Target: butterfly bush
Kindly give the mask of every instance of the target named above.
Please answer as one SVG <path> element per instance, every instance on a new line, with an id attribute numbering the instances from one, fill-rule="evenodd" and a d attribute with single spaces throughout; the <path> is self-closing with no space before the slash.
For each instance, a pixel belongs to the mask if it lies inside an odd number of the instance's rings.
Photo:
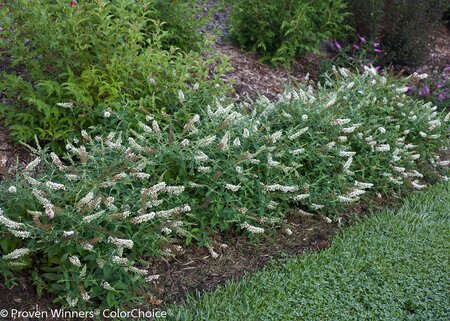
<path id="1" fill-rule="evenodd" d="M 367 67 L 363 74 L 354 74 L 344 68 L 339 70 L 335 81 L 328 81 L 316 88 L 305 86 L 288 90 L 274 103 L 263 97 L 252 104 L 226 104 L 220 99 L 180 125 L 174 116 L 150 115 L 133 130 L 98 135 L 84 131 L 80 142 L 68 142 L 64 157 L 37 149 L 35 159 L 12 178 L 0 184 L 0 232 L 3 238 L 14 239 L 14 246 L 3 251 L 0 266 L 4 273 L 24 264 L 23 260 L 31 257 L 40 270 L 33 274 L 36 284 L 57 295 L 60 303 L 72 307 L 105 306 L 130 306 L 140 300 L 153 298 L 145 289 L 149 282 L 157 282 L 160 276 L 149 274 L 149 258 L 180 255 L 184 245 L 194 240 L 209 249 L 212 258 L 216 258 L 219 245 L 211 241 L 215 233 L 232 229 L 254 236 L 271 231 L 282 223 L 290 207 L 299 208 L 299 215 L 317 212 L 329 219 L 337 219 L 344 208 L 365 201 L 376 194 L 425 188 L 431 179 L 447 179 L 449 160 L 445 158 L 449 145 L 448 134 L 450 114 L 439 112 L 429 103 L 414 100 L 407 96 L 405 84 L 377 74 L 376 69 Z"/>

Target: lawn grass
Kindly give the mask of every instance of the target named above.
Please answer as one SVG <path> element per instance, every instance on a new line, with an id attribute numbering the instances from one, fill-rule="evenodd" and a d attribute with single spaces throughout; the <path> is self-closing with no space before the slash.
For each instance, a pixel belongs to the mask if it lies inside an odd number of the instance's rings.
<path id="1" fill-rule="evenodd" d="M 311 253 L 283 262 L 274 263 L 263 271 L 237 282 L 231 282 L 211 294 L 188 298 L 186 305 L 177 309 L 174 318 L 180 320 L 347 320 L 450 320 L 450 272 L 449 268 L 450 240 L 450 182 L 432 187 L 425 192 L 411 195 L 400 209 L 378 213 L 344 230 L 333 242 L 330 248 L 318 253 Z"/>

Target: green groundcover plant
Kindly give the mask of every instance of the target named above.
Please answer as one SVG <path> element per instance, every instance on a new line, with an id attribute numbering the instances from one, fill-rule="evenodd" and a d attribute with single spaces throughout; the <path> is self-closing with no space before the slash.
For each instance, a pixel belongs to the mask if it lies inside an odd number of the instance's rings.
<path id="1" fill-rule="evenodd" d="M 18 140 L 30 141 L 36 134 L 41 141 L 59 144 L 100 121 L 98 110 L 123 108 L 122 101 L 127 100 L 126 108 L 137 110 L 143 105 L 152 112 L 173 112 L 183 106 L 177 98 L 176 92 L 182 89 L 188 101 L 197 106 L 213 95 L 225 92 L 225 86 L 221 86 L 220 75 L 226 64 L 217 62 L 210 54 L 208 59 L 199 52 L 187 51 L 192 48 L 200 50 L 204 42 L 196 31 L 200 20 L 193 19 L 194 10 L 190 1 L 178 1 L 169 5 L 167 1 L 93 0 L 73 1 L 19 0 L 5 4 L 1 10 L 2 30 L 0 34 L 2 55 L 22 71 L 9 73 L 5 71 L 0 74 L 0 90 L 7 100 L 0 105 L 0 116 L 4 117 L 3 123 L 11 129 L 12 136 Z M 216 67 L 216 73 L 213 77 L 209 75 L 209 67 L 213 63 Z"/>
<path id="2" fill-rule="evenodd" d="M 33 268 L 33 277 L 39 291 L 46 290 L 55 294 L 59 303 L 73 308 L 133 306 L 152 295 L 146 293 L 146 282 L 154 282 L 158 276 L 147 274 L 148 258 L 177 255 L 183 251 L 183 245 L 193 241 L 209 248 L 212 258 L 217 257 L 213 235 L 219 232 L 234 229 L 254 237 L 283 223 L 288 207 L 295 206 L 301 209 L 299 213 L 318 212 L 338 221 L 340 211 L 379 193 L 385 194 L 425 188 L 428 183 L 447 178 L 449 161 L 439 153 L 449 148 L 448 125 L 450 114 L 439 113 L 433 105 L 407 97 L 405 84 L 377 74 L 374 68 L 367 67 L 362 75 L 354 74 L 345 69 L 336 70 L 336 79 L 314 89 L 306 86 L 287 91 L 274 104 L 263 97 L 252 105 L 245 104 L 224 106 L 219 100 L 200 114 L 195 114 L 182 126 L 175 126 L 178 114 L 159 117 L 148 115 L 136 130 L 118 131 L 101 134 L 83 131 L 81 141 L 66 144 L 67 153 L 61 158 L 44 150 L 36 150 L 36 159 L 0 185 L 1 272 L 9 280 L 19 268 Z M 116 117 L 113 111 L 109 119 Z M 177 96 L 183 100 L 181 91 Z"/>
<path id="3" fill-rule="evenodd" d="M 273 0 L 239 0 L 233 2 L 230 20 L 232 37 L 243 48 L 259 52 L 263 55 L 263 61 L 278 64 L 288 65 L 294 59 L 297 54 L 315 51 L 323 40 L 328 40 L 338 36 L 348 29 L 344 22 L 346 15 L 345 11 L 346 5 L 343 0 L 313 1 Z"/>

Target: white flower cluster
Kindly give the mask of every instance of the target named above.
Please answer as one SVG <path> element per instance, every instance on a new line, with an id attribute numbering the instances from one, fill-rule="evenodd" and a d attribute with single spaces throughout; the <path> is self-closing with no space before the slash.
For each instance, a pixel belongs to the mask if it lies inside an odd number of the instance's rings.
<path id="1" fill-rule="evenodd" d="M 66 170 L 66 166 L 64 165 L 60 159 L 55 153 L 51 152 L 50 155 L 51 158 L 54 165 L 55 164 L 61 171 L 65 171 Z"/>
<path id="2" fill-rule="evenodd" d="M 341 151 L 339 152 L 339 156 L 344 157 L 351 157 L 355 155 L 356 153 L 357 152 Z"/>
<path id="3" fill-rule="evenodd" d="M 241 223 L 241 228 L 246 230 L 251 233 L 256 234 L 260 234 L 265 232 L 264 228 L 258 227 L 251 225 L 246 222 L 245 221 L 242 225 Z"/>
<path id="4" fill-rule="evenodd" d="M 32 161 L 25 167 L 25 171 L 28 172 L 32 171 L 40 164 L 41 160 L 41 159 L 42 158 L 38 157 L 36 158 Z"/>
<path id="5" fill-rule="evenodd" d="M 108 239 L 108 243 L 110 243 L 122 248 L 132 249 L 134 244 L 132 240 L 116 238 L 116 237 L 109 236 Z"/>
<path id="6" fill-rule="evenodd" d="M 238 185 L 229 184 L 228 183 L 224 185 L 225 189 L 235 192 L 237 192 L 241 187 L 242 186 Z"/>
<path id="7" fill-rule="evenodd" d="M 186 213 L 191 211 L 191 207 L 189 205 L 185 204 L 180 206 L 167 210 L 158 211 L 154 214 L 158 217 L 167 218 L 173 215 L 179 214 L 182 213 Z"/>
<path id="8" fill-rule="evenodd" d="M 49 181 L 48 180 L 45 184 L 46 187 L 52 190 L 64 190 L 66 189 L 65 185 Z"/>
<path id="9" fill-rule="evenodd" d="M 15 230 L 23 228 L 26 226 L 22 223 L 19 223 L 9 219 L 3 215 L 3 211 L 0 207 L 0 224 L 10 229 L 11 229 Z"/>
<path id="10" fill-rule="evenodd" d="M 375 150 L 379 152 L 386 152 L 391 150 L 389 149 L 391 149 L 389 144 L 381 144 L 377 146 L 375 146 Z"/>
<path id="11" fill-rule="evenodd" d="M 113 256 L 111 260 L 112 260 L 113 263 L 119 265 L 124 266 L 128 266 L 129 264 L 129 260 L 126 258 L 118 256 Z"/>
<path id="12" fill-rule="evenodd" d="M 79 257 L 75 256 L 71 256 L 70 255 L 69 260 L 73 265 L 78 267 L 82 267 L 82 265 L 80 261 Z"/>
<path id="13" fill-rule="evenodd" d="M 94 199 L 94 195 L 93 191 L 90 191 L 77 203 L 77 207 L 81 208 L 89 205 Z"/>
<path id="14" fill-rule="evenodd" d="M 27 248 L 18 248 L 20 249 L 16 249 L 8 254 L 2 256 L 3 259 L 6 260 L 14 260 L 20 258 L 29 254 L 30 252 L 31 254 L 31 250 Z"/>
<path id="15" fill-rule="evenodd" d="M 44 207 L 45 211 L 46 214 L 49 219 L 53 219 L 55 213 L 54 212 L 54 205 L 48 199 L 44 197 L 45 193 L 42 191 L 35 189 L 34 190 L 33 188 L 32 193 L 36 198 L 40 204 Z"/>
<path id="16" fill-rule="evenodd" d="M 282 137 L 283 131 L 281 130 L 278 131 L 270 135 L 270 139 L 274 144 Z"/>
<path id="17" fill-rule="evenodd" d="M 309 130 L 309 127 L 305 127 L 301 129 L 295 133 L 289 136 L 289 138 L 290 140 L 294 140 L 298 138 Z"/>
<path id="18" fill-rule="evenodd" d="M 355 180 L 354 185 L 359 188 L 362 189 L 368 189 L 373 187 L 375 185 L 371 183 L 369 183 L 359 182 Z"/>
<path id="19" fill-rule="evenodd" d="M 111 291 L 115 291 L 114 292 L 117 290 L 113 288 L 108 282 L 104 281 L 101 282 L 101 287 L 102 287 L 107 290 Z"/>
<path id="20" fill-rule="evenodd" d="M 71 108 L 75 105 L 71 102 L 62 102 L 60 103 L 56 103 L 57 106 L 64 108 Z"/>
<path id="21" fill-rule="evenodd" d="M 291 186 L 286 186 L 278 184 L 273 184 L 275 185 L 266 185 L 265 184 L 264 189 L 269 192 L 273 192 L 280 191 L 284 193 L 290 193 L 297 192 L 299 188 L 295 185 Z"/>
<path id="22" fill-rule="evenodd" d="M 309 194 L 301 194 L 294 196 L 292 199 L 296 201 L 300 201 L 306 199 L 311 195 Z"/>
<path id="23" fill-rule="evenodd" d="M 94 214 L 93 214 L 83 217 L 83 219 L 82 220 L 87 223 L 90 223 L 100 217 L 105 213 L 105 210 L 103 210 L 98 212 Z"/>
<path id="24" fill-rule="evenodd" d="M 347 118 L 341 119 L 337 118 L 339 119 L 335 119 L 331 121 L 331 124 L 335 126 L 339 126 L 347 124 L 351 122 L 351 119 Z"/>
<path id="25" fill-rule="evenodd" d="M 29 238 L 31 237 L 31 233 L 27 231 L 20 231 L 12 229 L 13 230 L 9 230 L 10 233 L 19 238 L 24 239 Z"/>

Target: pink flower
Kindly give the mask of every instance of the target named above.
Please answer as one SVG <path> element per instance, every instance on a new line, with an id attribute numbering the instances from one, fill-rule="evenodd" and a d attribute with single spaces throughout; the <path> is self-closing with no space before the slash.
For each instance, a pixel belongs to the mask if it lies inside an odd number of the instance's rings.
<path id="1" fill-rule="evenodd" d="M 342 48 L 339 42 L 337 41 L 334 42 L 336 49 L 341 50 Z"/>
<path id="2" fill-rule="evenodd" d="M 353 43 L 353 48 L 357 50 L 361 49 L 360 48 L 358 45 L 354 44 Z"/>
<path id="3" fill-rule="evenodd" d="M 359 40 L 360 38 L 361 43 L 364 43 L 366 41 L 364 37 L 358 34 Z"/>
<path id="4" fill-rule="evenodd" d="M 73 7 L 77 5 L 77 1 L 75 0 L 71 0 L 70 2 L 70 6 Z"/>
<path id="5" fill-rule="evenodd" d="M 383 50 L 376 48 L 374 50 L 375 53 L 382 53 L 383 51 Z"/>

